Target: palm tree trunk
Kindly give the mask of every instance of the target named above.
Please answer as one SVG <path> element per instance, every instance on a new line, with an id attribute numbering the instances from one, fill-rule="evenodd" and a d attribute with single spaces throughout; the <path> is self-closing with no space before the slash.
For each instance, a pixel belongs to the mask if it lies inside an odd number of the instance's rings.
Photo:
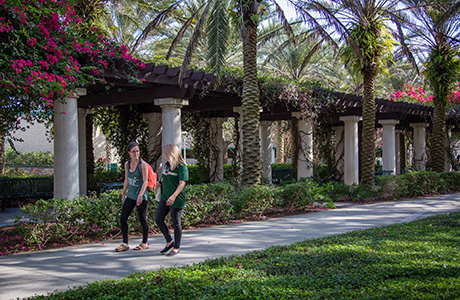
<path id="1" fill-rule="evenodd" d="M 243 165 L 242 184 L 255 185 L 260 183 L 261 177 L 260 141 L 259 134 L 259 116 L 260 112 L 259 91 L 257 72 L 257 25 L 247 26 L 247 36 L 243 38 L 243 51 L 244 69 L 242 107 L 243 115 L 243 158 L 242 156 Z"/>
<path id="2" fill-rule="evenodd" d="M 363 117 L 362 136 L 361 147 L 362 145 L 362 160 L 361 158 L 362 166 L 362 184 L 370 187 L 374 187 L 375 173 L 375 89 L 376 67 L 372 65 L 363 71 L 363 81 L 364 85 L 363 102 L 363 109 L 362 113 Z"/>
<path id="3" fill-rule="evenodd" d="M 2 175 L 4 174 L 5 162 L 5 133 L 2 131 L 0 131 L 0 175 Z"/>
<path id="4" fill-rule="evenodd" d="M 434 111 L 433 121 L 432 142 L 432 149 L 431 153 L 432 161 L 432 167 L 434 171 L 439 173 L 444 172 L 445 168 L 445 154 L 446 150 L 445 143 L 445 118 L 446 120 L 445 111 L 445 107 L 441 104 L 437 103 L 439 104 L 435 104 Z"/>

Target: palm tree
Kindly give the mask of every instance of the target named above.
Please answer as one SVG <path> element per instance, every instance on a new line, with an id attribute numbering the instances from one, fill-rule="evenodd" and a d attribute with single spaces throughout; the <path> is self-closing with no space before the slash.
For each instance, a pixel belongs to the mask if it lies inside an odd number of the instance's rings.
<path id="1" fill-rule="evenodd" d="M 202 35 L 208 34 L 208 54 L 209 60 L 212 64 L 212 69 L 218 72 L 218 78 L 227 58 L 228 40 L 231 34 L 232 19 L 239 29 L 243 46 L 243 92 L 242 96 L 243 124 L 243 165 L 242 182 L 248 185 L 259 184 L 261 179 L 261 166 L 259 132 L 259 114 L 260 108 L 257 69 L 257 49 L 258 25 L 263 16 L 263 12 L 265 8 L 265 2 L 261 0 L 199 0 L 197 9 L 183 24 L 172 44 L 167 57 L 170 57 L 175 47 L 183 37 L 188 28 L 193 27 L 193 32 L 190 38 L 181 68 L 180 77 L 182 78 Z M 180 0 L 175 3 L 156 16 L 143 31 L 134 48 L 141 44 L 170 13 L 179 7 L 186 0 Z M 286 29 L 289 33 L 290 27 L 281 9 L 275 0 L 271 0 L 280 19 Z"/>
<path id="2" fill-rule="evenodd" d="M 296 8 L 297 12 L 301 14 L 312 29 L 317 30 L 319 34 L 332 40 L 332 36 L 338 36 L 346 45 L 342 52 L 342 57 L 345 63 L 350 66 L 352 71 L 363 80 L 363 103 L 362 152 L 361 180 L 364 185 L 374 186 L 375 158 L 375 83 L 378 72 L 385 68 L 385 61 L 391 54 L 394 43 L 389 27 L 389 23 L 386 18 L 397 5 L 399 1 L 385 0 L 372 1 L 368 0 L 348 0 L 326 1 L 304 0 L 289 0 Z"/>
<path id="3" fill-rule="evenodd" d="M 446 140 L 446 130 L 445 126 L 446 116 L 446 107 L 448 103 L 449 90 L 459 78 L 460 64 L 458 48 L 460 41 L 460 1 L 434 0 L 405 0 L 404 2 L 413 8 L 410 10 L 411 16 L 415 17 L 415 22 L 406 22 L 404 26 L 408 29 L 407 36 L 412 36 L 407 45 L 416 45 L 420 50 L 428 54 L 426 60 L 424 73 L 428 83 L 434 95 L 433 103 L 434 109 L 432 139 L 432 166 L 434 171 L 443 173 L 445 166 Z"/>

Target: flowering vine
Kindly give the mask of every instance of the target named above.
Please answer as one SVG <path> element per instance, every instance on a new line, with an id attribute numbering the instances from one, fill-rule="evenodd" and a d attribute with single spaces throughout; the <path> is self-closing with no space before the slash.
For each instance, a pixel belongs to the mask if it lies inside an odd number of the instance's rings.
<path id="1" fill-rule="evenodd" d="M 424 103 L 431 105 L 433 100 L 434 96 L 428 95 L 423 88 L 419 86 L 419 85 L 415 88 L 405 83 L 405 90 L 399 90 L 391 94 L 390 99 L 393 101 L 417 102 Z M 458 81 L 454 90 L 449 91 L 448 98 L 448 103 L 452 105 L 460 105 L 460 89 Z"/>

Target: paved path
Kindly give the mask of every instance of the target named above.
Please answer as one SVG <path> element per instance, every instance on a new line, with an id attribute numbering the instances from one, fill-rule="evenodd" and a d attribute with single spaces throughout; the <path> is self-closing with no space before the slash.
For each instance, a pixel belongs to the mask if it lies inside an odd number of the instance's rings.
<path id="1" fill-rule="evenodd" d="M 88 245 L 70 247 L 65 249 L 42 251 L 18 254 L 0 258 L 0 300 L 6 300 L 44 294 L 57 290 L 61 290 L 103 279 L 117 279 L 127 276 L 130 272 L 151 271 L 163 267 L 180 266 L 204 261 L 205 259 L 244 253 L 265 248 L 271 245 L 282 245 L 310 239 L 343 233 L 350 231 L 414 220 L 436 214 L 460 210 L 460 193 L 367 205 L 342 206 L 338 209 L 268 220 L 220 226 L 184 232 L 181 253 L 173 257 L 166 257 L 158 253 L 164 247 L 164 239 L 159 234 L 150 238 L 150 249 L 143 251 L 129 251 L 117 253 L 112 250 L 120 244 L 120 240 Z M 131 246 L 139 244 L 140 239 L 130 239 Z"/>

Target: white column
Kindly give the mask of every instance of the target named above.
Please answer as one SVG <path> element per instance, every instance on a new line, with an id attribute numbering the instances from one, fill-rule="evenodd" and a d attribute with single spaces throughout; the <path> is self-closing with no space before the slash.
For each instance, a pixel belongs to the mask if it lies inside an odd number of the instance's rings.
<path id="1" fill-rule="evenodd" d="M 268 179 L 269 183 L 272 184 L 272 170 L 271 166 L 272 160 L 272 146 L 271 131 L 271 127 L 272 121 L 260 121 L 260 134 L 262 157 L 262 168 L 263 176 Z"/>
<path id="2" fill-rule="evenodd" d="M 414 136 L 413 161 L 415 170 L 424 171 L 426 167 L 426 134 L 425 130 L 427 123 L 410 123 L 410 125 L 414 131 Z"/>
<path id="3" fill-rule="evenodd" d="M 225 152 L 226 150 L 223 137 L 223 131 L 222 126 L 226 119 L 227 118 L 211 118 L 210 120 L 211 138 L 214 144 L 217 149 L 216 157 L 211 157 L 210 164 L 210 178 L 212 183 L 216 183 L 224 179 L 224 172 L 223 165 Z"/>
<path id="4" fill-rule="evenodd" d="M 344 168 L 344 126 L 334 126 L 332 127 L 335 133 L 335 158 L 336 168 L 341 177 L 337 179 L 343 180 Z"/>
<path id="5" fill-rule="evenodd" d="M 158 174 L 161 172 L 162 150 L 162 114 L 154 112 L 150 113 L 143 114 L 143 116 L 148 122 L 148 151 L 149 161 L 152 165 L 153 170 Z M 156 161 L 152 163 L 151 158 L 154 157 L 158 157 Z"/>
<path id="6" fill-rule="evenodd" d="M 304 178 L 313 177 L 313 133 L 312 118 L 307 118 L 303 119 L 301 112 L 293 112 L 292 116 L 298 119 L 298 132 L 300 136 L 300 146 L 301 148 L 299 152 L 298 162 L 297 179 Z"/>
<path id="7" fill-rule="evenodd" d="M 87 172 L 86 137 L 86 116 L 90 113 L 91 109 L 78 108 L 78 128 L 79 134 L 78 132 L 79 146 L 79 178 L 80 182 L 79 189 L 79 194 L 84 195 L 87 193 Z"/>
<path id="8" fill-rule="evenodd" d="M 396 135 L 395 132 L 395 125 L 400 122 L 397 120 L 381 120 L 377 121 L 383 126 L 383 141 L 382 150 L 383 162 L 383 166 L 382 170 L 387 171 L 393 171 L 392 175 L 396 174 L 396 154 L 395 149 L 396 151 L 395 140 Z"/>
<path id="9" fill-rule="evenodd" d="M 396 169 L 396 173 L 394 174 L 400 174 L 401 172 L 401 163 L 400 142 L 400 138 L 401 130 L 395 130 L 395 157 Z"/>
<path id="10" fill-rule="evenodd" d="M 181 107 L 187 105 L 188 105 L 188 100 L 171 98 L 163 98 L 159 99 L 155 99 L 154 104 L 162 108 L 162 143 L 161 150 L 168 144 L 174 144 L 181 149 Z M 164 164 L 164 158 L 162 158 L 163 166 Z"/>
<path id="11" fill-rule="evenodd" d="M 344 183 L 348 185 L 359 184 L 359 161 L 358 128 L 358 122 L 363 118 L 358 116 L 343 116 L 339 119 L 344 122 L 344 129 L 345 133 L 344 146 Z"/>
<path id="12" fill-rule="evenodd" d="M 54 198 L 64 198 L 69 200 L 73 199 L 79 195 L 80 187 L 79 145 L 78 141 L 79 137 L 78 126 L 78 108 L 77 101 L 78 97 L 84 95 L 86 91 L 83 89 L 78 89 L 73 96 L 66 99 L 66 104 L 56 100 L 54 107 Z"/>

